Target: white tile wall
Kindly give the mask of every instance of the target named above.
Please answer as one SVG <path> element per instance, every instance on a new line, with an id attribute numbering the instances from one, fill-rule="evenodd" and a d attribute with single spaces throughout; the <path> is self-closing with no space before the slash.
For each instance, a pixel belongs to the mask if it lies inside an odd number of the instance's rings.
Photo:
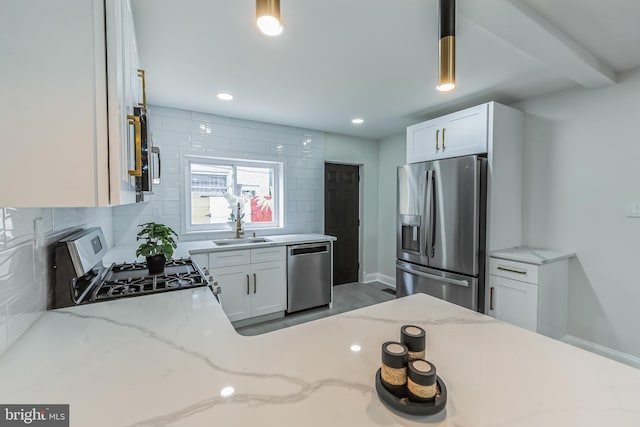
<path id="1" fill-rule="evenodd" d="M 284 175 L 284 189 L 285 223 L 283 228 L 257 232 L 257 234 L 277 234 L 323 232 L 324 194 L 324 133 L 316 131 L 260 122 L 250 121 L 162 107 L 152 106 L 150 110 L 150 121 L 154 144 L 160 148 L 162 153 L 162 184 L 154 187 L 154 195 L 148 195 L 145 203 L 114 208 L 114 244 L 119 245 L 136 244 L 135 238 L 139 224 L 151 221 L 165 223 L 180 233 L 182 207 L 180 178 L 182 174 L 180 160 L 181 153 L 195 153 L 219 157 L 238 158 L 256 160 L 283 161 L 285 166 Z M 232 231 L 191 235 L 181 235 L 180 240 L 193 240 L 232 237 Z"/>
<path id="2" fill-rule="evenodd" d="M 89 209 L 60 209 L 40 208 L 28 209 L 0 208 L 0 355 L 29 328 L 46 308 L 46 299 L 49 270 L 47 263 L 47 246 L 55 241 L 54 237 L 68 228 L 99 226 L 103 228 L 108 243 L 112 245 L 113 225 L 111 208 Z M 39 224 L 42 239 L 36 237 L 36 220 Z"/>

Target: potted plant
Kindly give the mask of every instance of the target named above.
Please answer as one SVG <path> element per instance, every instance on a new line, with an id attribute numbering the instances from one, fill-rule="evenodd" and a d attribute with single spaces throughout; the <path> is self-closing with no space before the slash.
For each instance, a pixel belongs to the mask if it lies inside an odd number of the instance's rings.
<path id="1" fill-rule="evenodd" d="M 136 250 L 136 256 L 146 256 L 149 273 L 153 275 L 162 274 L 164 271 L 166 261 L 171 258 L 177 245 L 173 236 L 178 237 L 174 230 L 165 225 L 152 222 L 139 225 L 143 228 L 137 235 L 137 240 L 144 240 Z"/>

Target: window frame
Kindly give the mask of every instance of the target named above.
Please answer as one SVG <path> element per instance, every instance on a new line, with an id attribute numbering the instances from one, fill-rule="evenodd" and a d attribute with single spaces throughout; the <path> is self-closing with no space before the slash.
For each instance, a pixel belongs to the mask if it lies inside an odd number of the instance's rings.
<path id="1" fill-rule="evenodd" d="M 243 159 L 191 154 L 184 154 L 182 163 L 183 171 L 183 182 L 180 189 L 182 205 L 182 230 L 183 234 L 226 232 L 235 230 L 235 225 L 231 225 L 229 222 L 209 224 L 192 224 L 192 202 L 191 198 L 192 188 L 191 165 L 195 164 L 232 166 L 233 172 L 231 181 L 226 184 L 233 189 L 237 178 L 237 167 L 269 168 L 273 170 L 273 195 L 274 199 L 273 210 L 273 221 L 268 223 L 263 222 L 255 223 L 243 222 L 244 230 L 279 229 L 284 228 L 284 175 L 285 165 L 283 161 L 254 159 Z"/>

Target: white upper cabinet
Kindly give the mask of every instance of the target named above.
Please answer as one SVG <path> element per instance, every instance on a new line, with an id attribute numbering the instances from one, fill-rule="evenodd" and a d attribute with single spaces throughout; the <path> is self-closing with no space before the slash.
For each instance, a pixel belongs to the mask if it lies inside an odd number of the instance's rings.
<path id="1" fill-rule="evenodd" d="M 488 145 L 488 134 L 489 104 L 484 104 L 470 108 L 431 120 L 414 125 L 407 128 L 407 163 L 412 163 L 475 154 L 487 153 Z"/>
<path id="2" fill-rule="evenodd" d="M 135 186 L 129 171 L 135 169 L 135 130 L 130 131 L 127 116 L 133 115 L 133 105 L 140 97 L 136 72 L 138 64 L 132 15 L 128 0 L 67 0 L 61 3 L 48 0 L 5 1 L 0 9 L 0 53 L 3 63 L 0 95 L 0 137 L 4 150 L 0 158 L 0 206 L 25 207 L 90 207 L 135 202 Z"/>
<path id="3" fill-rule="evenodd" d="M 142 103 L 142 92 L 140 88 L 140 79 L 138 75 L 139 64 L 136 41 L 130 2 L 126 0 L 111 0 L 106 2 L 107 70 L 109 89 L 109 113 L 108 117 L 110 141 L 114 142 L 109 145 L 109 162 L 119 166 L 110 172 L 110 198 L 111 204 L 123 204 L 135 202 L 135 179 L 136 169 L 136 133 L 138 124 L 131 117 L 134 113 L 134 108 Z"/>

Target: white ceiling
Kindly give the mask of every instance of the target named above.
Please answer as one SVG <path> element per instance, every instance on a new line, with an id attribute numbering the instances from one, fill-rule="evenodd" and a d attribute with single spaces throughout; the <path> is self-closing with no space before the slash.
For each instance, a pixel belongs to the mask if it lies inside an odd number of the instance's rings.
<path id="1" fill-rule="evenodd" d="M 640 0 L 523 0 L 531 9 L 548 19 L 552 24 L 561 29 L 570 37 L 578 42 L 600 59 L 618 71 L 625 71 L 640 67 Z"/>
<path id="2" fill-rule="evenodd" d="M 132 0 L 141 62 L 148 74 L 148 101 L 153 104 L 378 139 L 401 131 L 409 124 L 464 106 L 493 99 L 504 102 L 512 102 L 579 84 L 594 87 L 612 83 L 617 73 L 640 66 L 640 25 L 640 0 L 512 0 L 459 0 L 457 31 L 457 89 L 445 95 L 435 90 L 437 74 L 437 0 L 281 0 L 281 13 L 286 29 L 280 37 L 272 38 L 261 35 L 254 27 L 255 0 Z M 219 101 L 215 95 L 222 91 L 231 92 L 236 98 L 230 102 Z M 353 117 L 363 117 L 366 122 L 358 127 L 350 123 Z"/>

